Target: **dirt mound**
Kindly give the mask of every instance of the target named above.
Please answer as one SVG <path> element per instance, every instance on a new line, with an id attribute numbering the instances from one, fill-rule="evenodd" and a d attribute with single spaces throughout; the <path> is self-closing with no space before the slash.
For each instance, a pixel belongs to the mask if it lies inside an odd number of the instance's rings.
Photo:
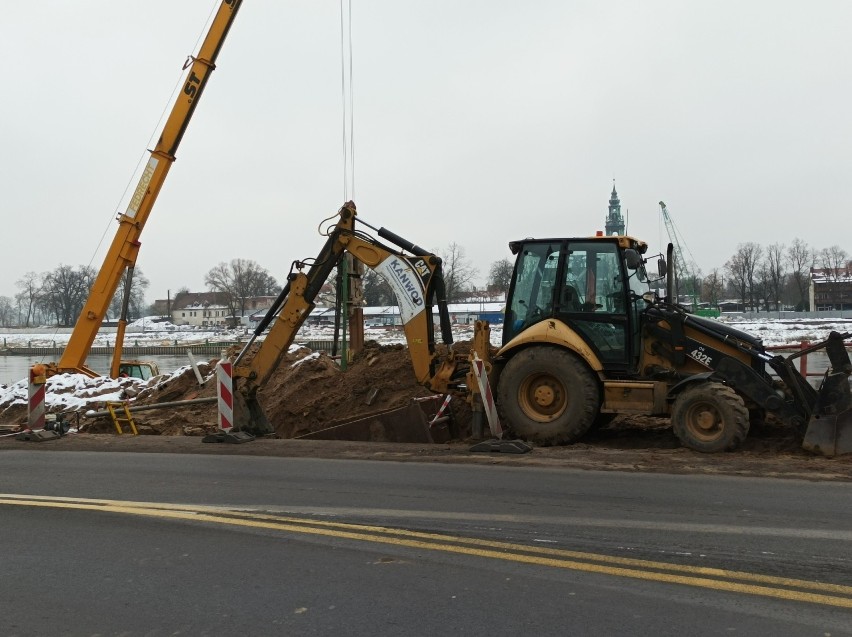
<path id="1" fill-rule="evenodd" d="M 428 391 L 415 381 L 407 348 L 401 345 L 380 346 L 370 342 L 344 371 L 325 354 L 312 354 L 280 369 L 258 396 L 270 421 L 274 423 L 279 436 L 290 438 L 356 418 L 407 405 L 413 397 L 429 395 Z"/>
<path id="2" fill-rule="evenodd" d="M 330 427 L 343 422 L 408 405 L 413 398 L 431 395 L 428 390 L 416 383 L 408 350 L 404 345 L 381 345 L 369 341 L 344 372 L 328 354 L 298 347 L 286 353 L 279 366 L 257 396 L 267 417 L 281 438 L 291 438 Z M 167 435 L 202 435 L 216 429 L 217 407 L 215 401 L 136 412 L 134 418 L 141 433 Z M 133 403 L 136 408 L 160 403 L 216 397 L 216 385 L 213 373 L 217 361 L 213 360 L 200 367 L 206 383 L 199 385 L 193 371 L 189 368 L 140 392 Z M 94 433 L 114 431 L 109 419 L 101 418 L 90 423 L 84 430 Z M 245 361 L 250 362 L 256 349 L 247 353 Z"/>

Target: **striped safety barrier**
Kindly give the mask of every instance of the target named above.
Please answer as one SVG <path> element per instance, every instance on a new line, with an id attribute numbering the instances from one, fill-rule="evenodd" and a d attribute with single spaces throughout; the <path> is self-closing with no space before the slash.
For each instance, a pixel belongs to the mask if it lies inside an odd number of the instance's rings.
<path id="1" fill-rule="evenodd" d="M 28 405 L 28 430 L 43 430 L 45 425 L 46 372 L 43 365 L 34 365 L 30 370 L 29 374 L 28 393 L 29 398 Z"/>
<path id="2" fill-rule="evenodd" d="M 488 382 L 484 363 L 474 351 L 473 371 L 479 386 L 481 398 L 492 435 L 496 438 L 501 438 L 503 434 L 503 429 L 498 416 L 496 406 L 490 385 Z"/>
<path id="3" fill-rule="evenodd" d="M 434 417 L 429 421 L 429 425 L 431 426 L 437 423 L 438 420 L 443 417 L 444 412 L 448 406 L 452 398 L 451 394 L 447 394 L 442 403 L 440 407 Z"/>
<path id="4" fill-rule="evenodd" d="M 233 390 L 232 363 L 228 361 L 221 361 L 216 365 L 217 385 L 218 409 L 218 428 L 225 432 L 230 432 L 233 426 Z"/>

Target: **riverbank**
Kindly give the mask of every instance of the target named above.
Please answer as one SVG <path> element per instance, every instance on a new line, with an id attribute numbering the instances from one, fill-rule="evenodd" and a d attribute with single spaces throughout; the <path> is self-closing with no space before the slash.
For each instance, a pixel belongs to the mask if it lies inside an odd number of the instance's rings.
<path id="1" fill-rule="evenodd" d="M 231 341 L 196 343 L 180 343 L 176 340 L 172 345 L 126 345 L 122 348 L 123 358 L 132 358 L 149 355 L 182 356 L 188 351 L 194 354 L 209 356 L 219 356 L 221 352 L 235 345 L 240 345 L 242 341 Z M 64 346 L 43 346 L 39 347 L 23 346 L 0 348 L 0 355 L 11 356 L 26 356 L 37 357 L 60 356 L 64 350 Z M 112 355 L 115 347 L 109 346 L 93 346 L 89 351 L 89 355 Z"/>

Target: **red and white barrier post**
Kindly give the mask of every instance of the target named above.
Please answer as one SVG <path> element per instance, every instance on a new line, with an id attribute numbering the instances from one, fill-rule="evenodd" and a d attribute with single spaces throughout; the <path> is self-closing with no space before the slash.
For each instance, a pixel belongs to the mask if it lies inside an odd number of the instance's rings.
<path id="1" fill-rule="evenodd" d="M 483 362 L 474 351 L 473 369 L 478 385 L 480 391 L 480 395 L 492 435 L 499 440 L 503 434 L 503 429 L 500 422 L 491 388 L 487 378 L 484 360 Z"/>
<path id="2" fill-rule="evenodd" d="M 28 393 L 28 430 L 43 430 L 45 425 L 46 372 L 44 365 L 39 364 L 31 367 L 29 372 Z"/>
<path id="3" fill-rule="evenodd" d="M 42 364 L 36 364 L 30 368 L 28 380 L 28 415 L 27 426 L 20 432 L 16 434 L 16 439 L 20 440 L 37 442 L 54 439 L 61 437 L 61 431 L 54 428 L 50 430 L 45 429 L 46 423 L 46 366 Z"/>
<path id="4" fill-rule="evenodd" d="M 440 407 L 437 411 L 435 415 L 429 422 L 430 426 L 434 425 L 442 417 L 450 402 L 453 395 L 447 394 L 444 399 Z"/>
<path id="5" fill-rule="evenodd" d="M 493 439 L 474 444 L 470 449 L 471 452 L 500 452 L 516 454 L 528 453 L 532 448 L 526 443 L 520 440 L 503 440 L 504 430 L 498 416 L 495 400 L 486 374 L 485 363 L 474 350 L 471 368 L 478 384 L 480 399 L 487 418 Z"/>
<path id="6" fill-rule="evenodd" d="M 235 430 L 234 423 L 234 398 L 233 365 L 230 361 L 223 359 L 216 366 L 216 374 L 218 413 L 217 432 L 203 437 L 202 442 L 217 442 L 240 443 L 254 440 L 254 435 Z"/>
<path id="7" fill-rule="evenodd" d="M 218 411 L 218 429 L 228 434 L 233 429 L 233 389 L 232 364 L 228 361 L 221 361 L 216 365 L 217 385 Z"/>

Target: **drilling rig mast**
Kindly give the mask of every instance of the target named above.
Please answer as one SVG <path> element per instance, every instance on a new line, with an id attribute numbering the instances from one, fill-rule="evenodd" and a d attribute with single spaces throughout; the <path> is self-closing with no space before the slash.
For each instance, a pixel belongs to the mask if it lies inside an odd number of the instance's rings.
<path id="1" fill-rule="evenodd" d="M 718 309 L 699 309 L 698 304 L 700 296 L 695 264 L 691 254 L 685 249 L 683 240 L 676 228 L 664 202 L 660 200 L 659 204 L 664 224 L 675 254 L 675 283 L 682 283 L 684 287 L 684 292 L 690 299 L 692 312 L 705 316 L 719 316 Z"/>

